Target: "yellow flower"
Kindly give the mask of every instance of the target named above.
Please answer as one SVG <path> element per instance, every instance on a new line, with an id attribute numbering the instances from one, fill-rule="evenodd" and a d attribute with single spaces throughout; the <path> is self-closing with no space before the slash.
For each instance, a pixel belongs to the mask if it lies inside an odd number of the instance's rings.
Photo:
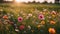
<path id="1" fill-rule="evenodd" d="M 37 25 L 38 28 L 40 28 L 40 25 Z"/>
<path id="2" fill-rule="evenodd" d="M 56 17 L 56 15 L 52 14 L 52 17 Z"/>
<path id="3" fill-rule="evenodd" d="M 36 16 L 33 16 L 33 18 L 36 18 Z"/>
<path id="4" fill-rule="evenodd" d="M 38 12 L 41 14 L 43 14 L 43 12 Z"/>
<path id="5" fill-rule="evenodd" d="M 41 25 L 42 23 L 44 26 L 45 22 L 46 21 L 41 21 Z"/>
<path id="6" fill-rule="evenodd" d="M 9 30 L 8 26 L 6 26 L 6 30 Z"/>
<path id="7" fill-rule="evenodd" d="M 22 16 L 25 18 L 27 16 Z"/>
<path id="8" fill-rule="evenodd" d="M 48 10 L 43 8 L 43 11 L 47 11 Z"/>
<path id="9" fill-rule="evenodd" d="M 34 30 L 31 30 L 31 32 L 34 32 Z"/>
<path id="10" fill-rule="evenodd" d="M 50 14 L 50 12 L 48 11 L 46 11 L 42 13 L 45 15 Z"/>
<path id="11" fill-rule="evenodd" d="M 38 30 L 40 30 L 41 25 L 37 25 Z"/>
<path id="12" fill-rule="evenodd" d="M 57 15 L 56 11 L 52 11 L 51 13 L 52 17 L 56 17 L 56 13 Z"/>
<path id="13" fill-rule="evenodd" d="M 42 13 L 45 15 L 45 12 Z"/>

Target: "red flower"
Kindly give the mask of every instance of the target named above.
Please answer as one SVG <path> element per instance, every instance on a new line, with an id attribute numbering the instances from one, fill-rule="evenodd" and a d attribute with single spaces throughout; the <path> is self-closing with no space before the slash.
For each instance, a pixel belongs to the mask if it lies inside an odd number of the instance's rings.
<path id="1" fill-rule="evenodd" d="M 3 16 L 4 19 L 8 19 L 8 16 L 6 15 Z"/>
<path id="2" fill-rule="evenodd" d="M 22 30 L 26 27 L 23 25 L 22 25 L 18 27 L 20 28 L 18 29 Z"/>
<path id="3" fill-rule="evenodd" d="M 37 17 L 41 20 L 44 20 L 44 16 L 45 15 L 41 14 Z"/>
<path id="4" fill-rule="evenodd" d="M 22 17 L 18 17 L 18 22 L 22 22 L 23 18 Z"/>

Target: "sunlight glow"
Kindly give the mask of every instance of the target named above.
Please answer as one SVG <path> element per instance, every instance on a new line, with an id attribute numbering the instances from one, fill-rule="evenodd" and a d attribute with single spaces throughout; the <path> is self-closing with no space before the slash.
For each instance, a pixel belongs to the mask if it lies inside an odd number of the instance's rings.
<path id="1" fill-rule="evenodd" d="M 15 2 L 24 2 L 28 3 L 28 1 L 32 2 L 34 0 L 15 0 Z"/>
<path id="2" fill-rule="evenodd" d="M 12 0 L 3 0 L 6 1 L 14 1 Z"/>
<path id="3" fill-rule="evenodd" d="M 14 1 L 19 3 L 20 2 L 24 2 L 28 3 L 29 1 L 32 2 L 34 1 L 34 0 L 16 0 Z M 55 3 L 55 0 L 46 0 L 49 4 L 50 2 Z M 41 3 L 45 1 L 45 0 L 35 0 L 37 2 L 40 2 Z"/>
<path id="4" fill-rule="evenodd" d="M 22 1 L 18 0 L 15 0 L 15 2 L 19 2 L 18 3 Z"/>
<path id="5" fill-rule="evenodd" d="M 40 2 L 41 3 L 45 1 L 46 0 L 35 0 L 36 2 Z"/>
<path id="6" fill-rule="evenodd" d="M 55 0 L 47 0 L 48 3 L 53 2 L 51 3 L 55 3 Z"/>

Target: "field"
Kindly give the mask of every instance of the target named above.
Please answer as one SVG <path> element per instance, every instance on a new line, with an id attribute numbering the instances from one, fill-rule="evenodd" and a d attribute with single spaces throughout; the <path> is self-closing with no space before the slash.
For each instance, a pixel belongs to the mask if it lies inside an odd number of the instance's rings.
<path id="1" fill-rule="evenodd" d="M 4 3 L 0 4 L 0 34 L 60 34 L 60 5 L 58 4 L 25 4 L 19 3 L 21 4 L 15 3 Z"/>

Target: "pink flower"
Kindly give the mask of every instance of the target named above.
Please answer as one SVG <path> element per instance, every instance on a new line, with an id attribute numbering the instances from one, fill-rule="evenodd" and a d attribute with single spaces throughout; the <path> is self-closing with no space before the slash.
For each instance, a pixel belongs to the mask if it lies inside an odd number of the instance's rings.
<path id="1" fill-rule="evenodd" d="M 56 15 L 56 11 L 53 11 L 50 13 Z"/>
<path id="2" fill-rule="evenodd" d="M 20 28 L 18 29 L 22 30 L 26 27 L 23 25 L 22 25 L 18 27 Z"/>
<path id="3" fill-rule="evenodd" d="M 44 20 L 44 16 L 45 15 L 41 14 L 37 17 L 41 20 Z"/>
<path id="4" fill-rule="evenodd" d="M 18 17 L 18 22 L 22 22 L 23 18 L 22 17 Z"/>

